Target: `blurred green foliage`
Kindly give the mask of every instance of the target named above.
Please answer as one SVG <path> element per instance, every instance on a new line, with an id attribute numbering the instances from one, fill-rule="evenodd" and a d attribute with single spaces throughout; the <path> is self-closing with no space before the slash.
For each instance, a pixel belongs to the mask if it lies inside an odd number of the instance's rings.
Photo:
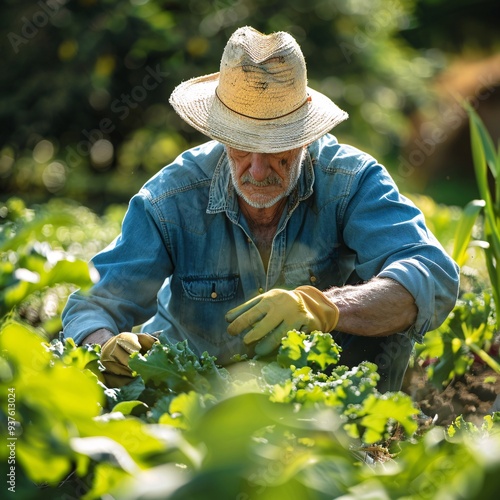
<path id="1" fill-rule="evenodd" d="M 351 384 L 342 375 L 335 384 L 335 372 L 346 367 L 334 367 L 327 391 L 345 401 L 345 408 L 339 409 L 335 401 L 314 401 L 324 382 L 307 380 L 304 370 L 317 365 L 317 354 L 298 333 L 291 341 L 295 348 L 282 353 L 281 382 L 270 381 L 263 362 L 245 361 L 236 364 L 245 368 L 225 376 L 206 355 L 205 362 L 195 359 L 185 344 L 156 343 L 153 353 L 163 352 L 163 368 L 177 366 L 185 381 L 196 380 L 198 388 L 143 380 L 151 356 L 133 355 L 140 376 L 133 383 L 120 389 L 105 388 L 99 375 L 99 346 L 75 346 L 72 341 L 44 343 L 34 330 L 10 320 L 0 328 L 0 422 L 10 438 L 0 452 L 0 469 L 12 489 L 22 499 L 71 498 L 83 500 L 157 498 L 186 500 L 211 498 L 325 500 L 333 498 L 407 498 L 413 500 L 433 498 L 463 499 L 494 498 L 500 469 L 498 412 L 486 417 L 481 427 L 458 418 L 447 430 L 441 427 L 427 428 L 423 435 L 408 439 L 397 438 L 368 445 L 350 432 L 355 425 L 367 429 L 362 438 L 379 439 L 398 420 L 411 436 L 417 427 L 409 397 L 400 393 L 379 394 L 371 383 L 374 374 L 367 363 L 359 366 L 364 373 L 356 375 L 356 367 L 351 370 Z M 287 387 L 291 376 L 296 390 L 310 393 L 303 401 L 272 401 L 279 387 Z M 217 370 L 228 390 L 211 393 Z M 289 365 L 299 350 L 300 366 Z M 316 342 L 319 352 L 329 347 L 323 342 Z M 136 401 L 134 391 L 148 402 Z"/>
<path id="2" fill-rule="evenodd" d="M 5 318 L 15 318 L 37 328 L 41 336 L 50 339 L 62 329 L 60 315 L 70 292 L 78 287 L 85 289 L 98 279 L 96 271 L 86 263 L 94 254 L 105 247 L 119 233 L 126 206 L 120 205 L 110 205 L 102 216 L 97 215 L 89 209 L 74 202 L 54 199 L 41 206 L 27 207 L 20 198 L 12 197 L 0 205 L 0 325 Z"/>
<path id="3" fill-rule="evenodd" d="M 467 249 L 471 246 L 483 248 L 485 253 L 485 261 L 491 285 L 496 310 L 500 312 L 500 177 L 500 142 L 497 150 L 493 141 L 482 121 L 472 107 L 468 105 L 467 110 L 470 117 L 470 128 L 473 162 L 480 199 L 469 202 L 460 221 L 460 231 L 457 231 L 455 248 L 452 256 L 460 266 L 468 258 Z M 480 214 L 482 215 L 481 234 L 479 238 L 473 239 L 473 231 Z M 497 328 L 500 328 L 500 318 L 497 317 Z"/>
<path id="4" fill-rule="evenodd" d="M 171 91 L 184 79 L 218 71 L 221 54 L 230 34 L 238 27 L 249 24 L 264 32 L 287 30 L 293 34 L 301 45 L 308 64 L 309 84 L 329 96 L 349 112 L 351 118 L 336 131 L 340 138 L 374 154 L 399 173 L 402 181 L 411 181 L 397 170 L 397 152 L 409 133 L 408 112 L 428 105 L 431 98 L 427 83 L 446 64 L 447 52 L 460 52 L 472 33 L 475 46 L 488 50 L 493 44 L 488 26 L 494 26 L 495 1 L 481 1 L 481 9 L 471 0 L 390 0 L 286 0 L 82 0 L 69 2 L 50 0 L 36 2 L 6 0 L 0 9 L 0 38 L 3 42 L 0 105 L 0 196 L 20 195 L 31 204 L 57 195 L 73 198 L 101 210 L 108 202 L 125 202 L 145 180 L 185 148 L 206 140 L 177 117 L 167 102 Z M 487 28 L 478 33 L 477 24 Z"/>
<path id="5" fill-rule="evenodd" d="M 496 373 L 500 375 L 500 366 L 498 358 L 498 349 L 495 343 L 498 332 L 495 324 L 496 316 L 491 295 L 485 291 L 483 294 L 465 293 L 443 324 L 437 329 L 426 333 L 423 344 L 416 345 L 416 355 L 427 364 L 426 370 L 428 378 L 436 387 L 441 388 L 447 386 L 454 377 L 460 377 L 470 370 L 475 359 L 479 359 Z"/>

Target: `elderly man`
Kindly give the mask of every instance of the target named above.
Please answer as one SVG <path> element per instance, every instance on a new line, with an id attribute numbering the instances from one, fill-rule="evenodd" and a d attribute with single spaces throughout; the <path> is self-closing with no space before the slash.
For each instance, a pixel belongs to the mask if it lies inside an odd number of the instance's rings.
<path id="1" fill-rule="evenodd" d="M 420 341 L 427 330 L 438 327 L 456 303 L 459 279 L 458 268 L 426 227 L 421 211 L 400 194 L 386 170 L 372 157 L 352 147 L 340 143 L 328 132 L 348 116 L 326 96 L 308 87 L 304 57 L 292 35 L 282 32 L 266 35 L 246 26 L 233 33 L 224 50 L 219 72 L 180 83 L 169 99 L 176 112 L 188 123 L 214 140 L 185 152 L 148 181 L 130 203 L 119 238 L 92 260 L 101 277 L 89 294 L 72 293 L 63 314 L 64 334 L 79 343 L 103 343 L 102 357 L 108 373 L 128 377 L 127 356 L 132 352 L 149 348 L 155 337 L 129 333 L 134 326 L 141 325 L 143 333 L 163 331 L 171 340 L 188 340 L 193 351 L 207 351 L 225 366 L 235 354 L 270 354 L 290 329 L 330 332 L 343 349 L 341 362 L 352 366 L 364 360 L 376 362 L 381 376 L 379 390 L 399 390 L 414 342 Z"/>

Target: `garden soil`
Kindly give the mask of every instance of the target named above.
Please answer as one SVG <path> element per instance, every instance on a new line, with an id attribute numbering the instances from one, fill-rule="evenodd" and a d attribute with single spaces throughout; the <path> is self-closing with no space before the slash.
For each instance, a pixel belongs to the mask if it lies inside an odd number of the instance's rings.
<path id="1" fill-rule="evenodd" d="M 474 362 L 469 371 L 462 376 L 453 379 L 446 387 L 440 388 L 433 386 L 427 378 L 425 368 L 416 363 L 407 370 L 402 390 L 410 395 L 423 414 L 432 419 L 435 425 L 448 426 L 461 414 L 465 420 L 481 426 L 483 422 L 483 417 L 495 411 L 500 411 L 500 376 L 482 362 Z"/>

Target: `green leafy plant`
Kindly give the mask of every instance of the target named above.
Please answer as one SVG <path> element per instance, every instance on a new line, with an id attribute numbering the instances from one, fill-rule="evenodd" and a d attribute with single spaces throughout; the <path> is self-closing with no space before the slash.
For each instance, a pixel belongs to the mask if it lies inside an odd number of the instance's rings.
<path id="1" fill-rule="evenodd" d="M 87 262 L 95 252 L 105 246 L 119 231 L 124 208 L 110 207 L 106 215 L 100 218 L 84 207 L 72 203 L 58 200 L 33 208 L 27 208 L 21 199 L 14 197 L 0 205 L 0 297 L 0 318 L 13 317 L 31 326 L 37 327 L 40 333 L 48 338 L 54 337 L 61 329 L 60 315 L 68 294 L 77 287 L 84 289 L 90 287 L 97 278 L 95 271 Z"/>
<path id="2" fill-rule="evenodd" d="M 0 262 L 13 265 L 4 273 L 1 293 L 10 300 L 0 316 L 0 423 L 15 436 L 16 492 L 22 498 L 77 498 L 95 500 L 109 496 L 126 500 L 154 495 L 173 500 L 214 497 L 324 500 L 334 497 L 361 498 L 369 493 L 381 498 L 489 498 L 496 488 L 500 457 L 482 449 L 500 449 L 497 415 L 486 420 L 478 433 L 470 423 L 458 418 L 450 429 L 435 428 L 416 435 L 417 411 L 409 397 L 402 393 L 380 394 L 376 388 L 378 377 L 375 364 L 363 363 L 350 369 L 342 365 L 342 353 L 329 334 L 290 332 L 275 355 L 260 359 L 240 359 L 223 369 L 209 353 L 197 357 L 186 342 L 174 343 L 163 337 L 147 355 L 134 354 L 129 362 L 137 377 L 120 390 L 104 386 L 99 346 L 77 346 L 71 341 L 49 340 L 59 321 L 58 308 L 54 309 L 52 327 L 47 320 L 32 326 L 23 312 L 62 286 L 57 304 L 63 304 L 69 289 L 91 283 L 88 268 L 83 280 L 79 265 L 108 242 L 119 229 L 121 209 L 114 209 L 100 218 L 85 208 L 57 201 L 33 211 L 14 198 L 0 210 L 5 223 L 0 230 L 0 243 L 4 249 Z M 465 370 L 473 355 L 488 354 L 495 326 L 492 296 L 487 294 L 464 296 L 440 333 L 426 338 L 427 354 L 453 360 L 435 372 L 434 380 L 444 382 L 459 361 Z M 0 451 L 0 471 L 8 462 L 10 450 L 6 447 Z M 37 283 L 29 281 L 30 272 L 37 275 Z"/>
<path id="3" fill-rule="evenodd" d="M 322 500 L 339 497 L 360 498 L 368 491 L 379 498 L 435 498 L 446 493 L 449 499 L 488 497 L 500 468 L 500 455 L 483 451 L 500 449 L 497 414 L 486 420 L 479 433 L 459 419 L 451 429 L 434 428 L 418 439 L 400 440 L 397 455 L 385 454 L 385 464 L 360 461 L 360 452 L 371 447 L 360 446 L 361 440 L 384 437 L 389 421 L 399 421 L 411 433 L 414 410 L 400 393 L 380 395 L 373 386 L 378 376 L 369 363 L 351 371 L 342 365 L 331 337 L 316 331 L 311 337 L 299 332 L 290 332 L 274 361 L 249 360 L 237 362 L 232 370 L 221 369 L 207 356 L 196 357 L 186 343 L 172 344 L 162 340 L 149 355 L 134 355 L 130 362 L 138 376 L 131 384 L 119 389 L 106 388 L 100 376 L 100 349 L 96 346 L 75 346 L 71 340 L 46 342 L 34 331 L 16 322 L 7 322 L 0 332 L 0 378 L 2 394 L 0 418 L 6 425 L 9 415 L 17 424 L 11 427 L 16 434 L 16 491 L 23 498 L 70 496 L 90 500 L 111 496 L 125 500 L 155 495 L 172 500 L 199 498 L 282 498 Z M 8 406 L 9 388 L 15 389 L 15 411 Z M 0 453 L 0 460 L 5 464 L 10 450 L 6 446 Z M 167 377 L 149 376 L 155 366 Z M 325 367 L 331 367 L 331 375 L 320 374 Z M 474 440 L 481 437 L 481 446 Z"/>
<path id="4" fill-rule="evenodd" d="M 458 416 L 448 428 L 446 433 L 452 438 L 462 436 L 470 436 L 474 437 L 481 436 L 487 436 L 494 432 L 498 432 L 498 428 L 494 425 L 500 422 L 500 412 L 493 412 L 492 414 L 484 417 L 481 427 L 471 422 L 466 422 L 462 416 Z"/>
<path id="5" fill-rule="evenodd" d="M 130 360 L 130 366 L 140 378 L 135 387 L 139 394 L 130 391 L 130 387 L 106 391 L 113 411 L 132 396 L 135 401 L 135 410 L 142 412 L 145 421 L 168 423 L 184 428 L 192 418 L 193 411 L 208 407 L 228 394 L 238 392 L 255 392 L 267 394 L 274 403 L 292 404 L 296 407 L 306 408 L 319 406 L 334 408 L 344 423 L 344 428 L 352 438 L 358 438 L 365 443 L 373 443 L 386 438 L 393 424 L 398 422 L 411 437 L 417 427 L 414 417 L 417 412 L 409 397 L 402 393 L 380 394 L 376 388 L 378 377 L 375 364 L 365 362 L 351 369 L 339 364 L 340 349 L 329 334 L 314 332 L 310 335 L 290 330 L 273 361 L 243 360 L 228 370 L 216 366 L 214 358 L 205 353 L 199 359 L 191 350 L 185 341 L 174 344 L 160 335 L 160 340 L 146 355 L 134 354 Z"/>
<path id="6" fill-rule="evenodd" d="M 299 404 L 306 407 L 320 404 L 337 409 L 345 423 L 344 427 L 351 437 L 359 438 L 366 443 L 374 443 L 386 437 L 391 423 L 398 422 L 410 436 L 418 429 L 414 417 L 418 412 L 408 396 L 402 393 L 387 393 L 382 395 L 375 389 L 379 378 L 374 363 L 364 362 L 351 369 L 337 364 L 341 358 L 339 348 L 328 333 L 314 332 L 310 335 L 291 330 L 282 342 L 276 362 L 282 367 L 289 367 L 290 372 L 281 383 L 275 384 L 272 390 L 272 401 Z M 323 370 L 334 365 L 327 375 Z"/>
<path id="7" fill-rule="evenodd" d="M 457 206 L 449 206 L 441 203 L 437 203 L 432 197 L 421 194 L 411 193 L 404 193 L 406 197 L 412 200 L 418 207 L 424 215 L 427 227 L 431 230 L 433 234 L 447 251 L 452 254 L 456 239 L 456 233 L 458 225 L 463 217 L 463 210 Z"/>
<path id="8" fill-rule="evenodd" d="M 472 245 L 478 246 L 484 249 L 488 274 L 491 284 L 496 310 L 500 311 L 500 144 L 496 150 L 492 139 L 481 119 L 470 105 L 466 103 L 465 105 L 470 121 L 470 134 L 473 162 L 477 185 L 480 196 L 480 200 L 472 200 L 464 209 L 462 217 L 456 231 L 455 244 L 452 255 L 459 265 L 465 264 L 467 257 L 467 249 Z M 473 239 L 473 230 L 480 215 L 482 215 L 481 235 Z M 500 328 L 500 318 L 496 317 L 497 328 Z M 493 179 L 493 187 L 490 186 L 490 179 Z"/>
<path id="9" fill-rule="evenodd" d="M 417 355 L 424 360 L 431 361 L 427 367 L 427 373 L 430 381 L 438 387 L 446 385 L 455 377 L 459 377 L 468 371 L 476 356 L 489 366 L 496 372 L 500 374 L 500 365 L 490 354 L 490 350 L 497 331 L 494 318 L 493 301 L 490 293 L 484 292 L 482 294 L 466 293 L 457 303 L 451 314 L 439 328 L 426 334 L 423 344 L 416 346 Z"/>
<path id="10" fill-rule="evenodd" d="M 2 369 L 1 377 L 2 393 L 2 422 L 16 423 L 9 435 L 15 439 L 15 459 L 20 477 L 25 477 L 27 481 L 19 485 L 19 489 L 29 488 L 29 481 L 54 486 L 76 467 L 82 476 L 90 469 L 90 461 L 74 447 L 76 440 L 94 436 L 105 436 L 122 446 L 127 444 L 122 423 L 118 422 L 99 423 L 98 419 L 105 399 L 103 389 L 97 382 L 97 377 L 89 370 L 80 368 L 98 359 L 98 352 L 93 349 L 79 348 L 75 355 L 64 360 L 56 359 L 44 345 L 39 335 L 25 326 L 10 321 L 2 327 L 0 338 Z M 7 394 L 13 394 L 11 406 L 7 406 L 5 399 Z M 150 445 L 156 452 L 160 446 L 150 437 Z M 7 462 L 6 450 L 2 449 L 2 461 Z M 134 450 L 128 449 L 127 453 L 134 457 Z"/>

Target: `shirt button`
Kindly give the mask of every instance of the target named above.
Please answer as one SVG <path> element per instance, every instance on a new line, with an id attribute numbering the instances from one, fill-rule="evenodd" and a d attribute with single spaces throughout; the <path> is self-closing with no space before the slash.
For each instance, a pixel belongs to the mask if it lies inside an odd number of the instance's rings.
<path id="1" fill-rule="evenodd" d="M 260 294 L 264 293 L 264 290 L 261 286 L 258 290 L 258 291 Z"/>
<path id="2" fill-rule="evenodd" d="M 214 299 L 218 297 L 216 296 L 218 296 L 216 292 L 215 291 L 211 293 L 211 298 Z"/>
<path id="3" fill-rule="evenodd" d="M 312 275 L 311 277 L 310 275 L 310 279 L 311 283 L 315 283 L 317 280 L 317 278 L 316 277 Z"/>

